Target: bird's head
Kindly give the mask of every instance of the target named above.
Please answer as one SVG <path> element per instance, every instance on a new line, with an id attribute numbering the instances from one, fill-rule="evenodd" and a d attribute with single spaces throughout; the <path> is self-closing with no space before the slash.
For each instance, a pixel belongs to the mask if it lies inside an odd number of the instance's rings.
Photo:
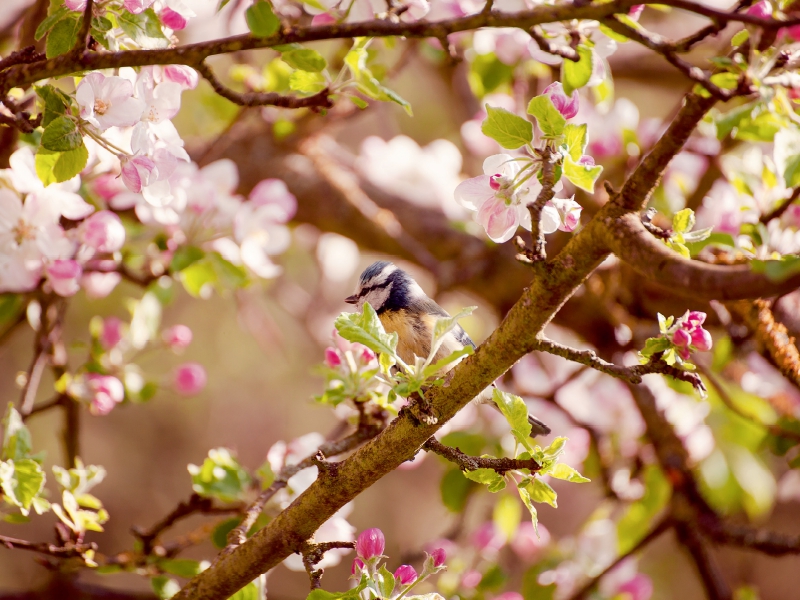
<path id="1" fill-rule="evenodd" d="M 411 309 L 419 299 L 428 297 L 412 277 L 392 263 L 387 261 L 377 261 L 365 269 L 361 274 L 356 292 L 344 300 L 348 303 L 354 304 L 360 311 L 366 301 L 380 314 L 386 310 Z"/>

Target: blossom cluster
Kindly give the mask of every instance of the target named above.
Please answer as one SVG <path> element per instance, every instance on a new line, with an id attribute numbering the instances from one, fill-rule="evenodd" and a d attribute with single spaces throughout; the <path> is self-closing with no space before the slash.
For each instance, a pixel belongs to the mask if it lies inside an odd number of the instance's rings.
<path id="1" fill-rule="evenodd" d="M 712 346 L 712 338 L 709 332 L 702 327 L 707 316 L 703 311 L 687 311 L 684 315 L 676 319 L 672 316 L 666 318 L 658 313 L 660 336 L 648 339 L 639 354 L 641 362 L 648 362 L 655 354 L 662 353 L 663 359 L 670 365 L 675 364 L 682 365 L 686 368 L 693 369 L 693 365 L 687 363 L 692 351 L 709 351 Z"/>
<path id="2" fill-rule="evenodd" d="M 117 12 L 123 9 L 133 15 L 139 15 L 148 9 L 154 9 L 161 24 L 168 29 L 175 31 L 184 29 L 191 18 L 197 16 L 189 0 L 123 0 L 100 4 L 101 12 L 94 11 L 95 17 L 103 17 L 107 11 Z M 87 4 L 87 0 L 64 0 L 64 4 L 69 10 L 83 12 Z"/>

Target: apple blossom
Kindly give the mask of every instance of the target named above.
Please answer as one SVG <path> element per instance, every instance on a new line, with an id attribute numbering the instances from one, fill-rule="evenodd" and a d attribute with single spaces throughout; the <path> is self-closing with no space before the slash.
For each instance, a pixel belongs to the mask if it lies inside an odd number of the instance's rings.
<path id="1" fill-rule="evenodd" d="M 57 259 L 48 264 L 45 270 L 48 281 L 54 292 L 59 295 L 65 297 L 73 296 L 80 288 L 79 281 L 83 271 L 81 265 L 75 260 L 65 260 Z"/>
<path id="2" fill-rule="evenodd" d="M 76 99 L 80 108 L 80 116 L 100 129 L 105 130 L 113 126 L 121 127 L 134 125 L 141 117 L 146 105 L 142 100 L 133 97 L 133 86 L 129 80 L 118 76 L 106 76 L 98 72 L 93 72 L 86 75 L 79 84 L 76 93 Z"/>
<path id="3" fill-rule="evenodd" d="M 150 182 L 152 176 L 153 180 L 158 173 L 155 163 L 150 157 L 142 155 L 120 156 L 121 176 L 122 180 L 127 188 L 131 191 L 137 193 L 141 192 L 143 186 L 147 186 Z"/>
<path id="4" fill-rule="evenodd" d="M 461 577 L 461 586 L 466 589 L 470 590 L 476 588 L 482 580 L 482 574 L 478 571 L 474 569 L 471 569 L 464 572 Z"/>
<path id="5" fill-rule="evenodd" d="M 446 560 L 447 555 L 445 549 L 441 547 L 435 549 L 430 553 L 433 563 L 435 567 L 439 567 L 443 566 Z"/>
<path id="6" fill-rule="evenodd" d="M 82 222 L 80 226 L 80 238 L 85 245 L 100 253 L 112 253 L 121 249 L 124 244 L 126 235 L 120 217 L 111 211 L 103 210 L 92 215 Z"/>
<path id="7" fill-rule="evenodd" d="M 546 203 L 542 211 L 541 229 L 546 233 L 551 233 L 557 229 L 566 232 L 572 232 L 578 225 L 582 208 L 574 199 L 574 196 L 569 198 L 554 198 Z"/>
<path id="8" fill-rule="evenodd" d="M 154 0 L 123 0 L 123 5 L 126 10 L 133 14 L 139 14 L 151 6 L 154 2 Z"/>
<path id="9" fill-rule="evenodd" d="M 84 272 L 81 282 L 81 287 L 83 287 L 87 297 L 91 299 L 99 299 L 108 296 L 121 281 L 121 274 L 114 272 Z"/>
<path id="10" fill-rule="evenodd" d="M 99 337 L 99 341 L 101 345 L 105 350 L 109 350 L 117 346 L 123 337 L 122 329 L 123 325 L 121 320 L 113 316 L 103 319 L 101 331 Z"/>
<path id="11" fill-rule="evenodd" d="M 177 83 L 184 89 L 193 89 L 197 87 L 199 78 L 197 72 L 189 66 L 183 65 L 165 65 L 162 71 L 164 79 Z"/>
<path id="12" fill-rule="evenodd" d="M 395 580 L 402 585 L 408 585 L 416 581 L 418 576 L 416 570 L 410 565 L 402 565 L 397 568 L 394 574 Z"/>
<path id="13" fill-rule="evenodd" d="M 770 2 L 766 0 L 761 0 L 748 8 L 745 12 L 748 15 L 766 19 L 770 19 L 772 16 L 773 8 Z"/>
<path id="14" fill-rule="evenodd" d="M 351 575 L 358 575 L 365 567 L 364 561 L 357 557 L 353 561 L 351 567 Z"/>
<path id="15" fill-rule="evenodd" d="M 194 395 L 202 391 L 206 384 L 207 380 L 206 372 L 203 366 L 195 362 L 189 362 L 178 367 L 173 374 L 173 386 L 178 393 L 185 396 L 189 396 Z"/>
<path id="16" fill-rule="evenodd" d="M 342 361 L 337 352 L 333 348 L 329 347 L 325 349 L 325 363 L 328 367 L 333 368 L 337 367 L 341 365 Z"/>
<path id="17" fill-rule="evenodd" d="M 543 94 L 548 96 L 556 109 L 566 119 L 571 119 L 577 115 L 580 107 L 579 97 L 577 90 L 573 90 L 571 95 L 568 97 L 565 92 L 561 82 L 553 82 L 544 89 Z"/>
<path id="18" fill-rule="evenodd" d="M 178 324 L 171 327 L 162 332 L 162 339 L 167 346 L 173 350 L 182 350 L 186 348 L 190 345 L 193 338 L 192 330 L 187 326 Z"/>
<path id="19" fill-rule="evenodd" d="M 177 31 L 185 28 L 187 24 L 187 19 L 177 12 L 168 7 L 167 7 L 158 14 L 161 21 L 165 26 Z"/>
<path id="20" fill-rule="evenodd" d="M 87 0 L 64 0 L 64 5 L 69 9 L 73 11 L 82 11 L 86 8 Z"/>
<path id="21" fill-rule="evenodd" d="M 359 557 L 366 561 L 382 556 L 385 549 L 385 537 L 381 530 L 377 528 L 372 528 L 361 532 L 356 541 L 356 551 Z"/>
<path id="22" fill-rule="evenodd" d="M 113 408 L 124 399 L 124 388 L 121 382 L 118 378 L 94 373 L 90 373 L 85 377 L 85 382 L 90 402 L 90 412 L 95 415 L 101 416 L 110 413 Z"/>

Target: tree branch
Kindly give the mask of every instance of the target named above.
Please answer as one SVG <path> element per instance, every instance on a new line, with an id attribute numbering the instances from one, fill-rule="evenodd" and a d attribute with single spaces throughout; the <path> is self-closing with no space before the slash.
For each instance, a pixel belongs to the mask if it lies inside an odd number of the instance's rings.
<path id="1" fill-rule="evenodd" d="M 522 460 L 507 458 L 488 458 L 476 457 L 467 455 L 458 449 L 447 446 L 438 441 L 435 437 L 430 437 L 421 448 L 438 455 L 455 464 L 463 471 L 474 471 L 482 468 L 491 469 L 502 475 L 508 471 L 526 469 L 532 472 L 538 471 L 541 467 L 534 459 Z"/>

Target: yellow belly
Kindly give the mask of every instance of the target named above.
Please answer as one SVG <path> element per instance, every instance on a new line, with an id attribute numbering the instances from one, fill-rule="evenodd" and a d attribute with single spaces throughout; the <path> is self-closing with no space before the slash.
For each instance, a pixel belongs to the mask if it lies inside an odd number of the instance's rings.
<path id="1" fill-rule="evenodd" d="M 397 353 L 403 361 L 409 364 L 413 364 L 415 355 L 424 358 L 428 356 L 431 346 L 433 325 L 437 317 L 426 314 L 422 315 L 404 310 L 398 311 L 386 311 L 379 316 L 385 330 L 390 333 L 398 333 Z M 434 361 L 439 360 L 463 346 L 449 335 L 438 351 Z"/>

